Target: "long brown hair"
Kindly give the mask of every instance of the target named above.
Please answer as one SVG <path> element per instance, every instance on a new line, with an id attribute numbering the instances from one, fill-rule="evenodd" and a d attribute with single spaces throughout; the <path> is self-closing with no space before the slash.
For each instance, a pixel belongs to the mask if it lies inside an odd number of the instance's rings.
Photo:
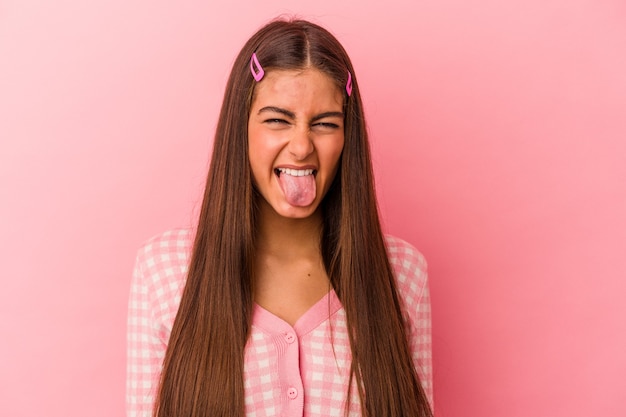
<path id="1" fill-rule="evenodd" d="M 327 74 L 344 90 L 350 70 L 353 85 L 352 96 L 345 95 L 345 141 L 337 175 L 321 206 L 324 222 L 320 249 L 328 276 L 346 312 L 352 356 L 351 379 L 356 385 L 363 415 L 370 417 L 423 417 L 432 415 L 412 362 L 394 277 L 388 260 L 377 209 L 368 139 L 357 80 L 348 55 L 338 41 L 326 30 L 306 20 L 272 21 L 250 38 L 237 57 L 228 81 L 217 127 L 209 172 L 186 283 L 165 356 L 154 412 L 154 417 L 231 417 L 244 415 L 244 349 L 251 326 L 253 268 L 255 252 L 255 217 L 257 210 L 249 165 L 247 141 L 247 124 L 255 83 L 249 68 L 250 56 L 255 53 L 265 70 L 315 68 Z"/>

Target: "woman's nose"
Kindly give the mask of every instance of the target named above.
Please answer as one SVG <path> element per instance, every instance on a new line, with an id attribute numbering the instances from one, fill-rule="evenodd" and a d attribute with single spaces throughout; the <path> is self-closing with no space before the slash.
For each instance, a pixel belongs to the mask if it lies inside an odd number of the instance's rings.
<path id="1" fill-rule="evenodd" d="M 288 151 L 293 155 L 295 159 L 300 161 L 305 159 L 314 151 L 314 147 L 313 142 L 311 136 L 311 132 L 309 128 L 305 127 L 306 128 L 299 128 L 294 130 L 290 138 L 288 146 Z"/>

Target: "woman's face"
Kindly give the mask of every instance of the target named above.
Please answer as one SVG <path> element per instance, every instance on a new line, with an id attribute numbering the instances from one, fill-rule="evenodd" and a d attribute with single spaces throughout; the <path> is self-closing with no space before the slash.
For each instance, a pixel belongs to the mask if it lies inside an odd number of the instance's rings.
<path id="1" fill-rule="evenodd" d="M 255 94 L 251 107 L 248 125 L 248 138 L 249 156 L 254 185 L 265 201 L 279 215 L 290 218 L 306 218 L 315 212 L 333 181 L 344 144 L 343 94 L 328 76 L 316 69 L 268 71 L 255 88 Z"/>

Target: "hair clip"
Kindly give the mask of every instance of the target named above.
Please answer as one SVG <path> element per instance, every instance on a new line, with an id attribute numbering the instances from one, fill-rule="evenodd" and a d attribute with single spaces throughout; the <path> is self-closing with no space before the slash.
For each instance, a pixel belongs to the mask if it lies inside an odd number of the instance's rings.
<path id="1" fill-rule="evenodd" d="M 258 82 L 262 79 L 264 75 L 264 71 L 257 58 L 256 53 L 253 53 L 250 62 L 250 69 L 253 76 L 256 81 Z M 255 68 L 256 65 L 256 70 Z"/>
<path id="2" fill-rule="evenodd" d="M 349 97 L 350 95 L 351 97 L 352 89 L 352 77 L 350 71 L 348 71 L 348 79 L 346 85 L 346 91 Z"/>

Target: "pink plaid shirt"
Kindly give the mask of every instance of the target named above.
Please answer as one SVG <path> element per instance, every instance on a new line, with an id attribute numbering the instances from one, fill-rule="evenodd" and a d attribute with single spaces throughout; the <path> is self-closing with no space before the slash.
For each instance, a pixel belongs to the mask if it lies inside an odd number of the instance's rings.
<path id="1" fill-rule="evenodd" d="M 245 351 L 244 372 L 246 417 L 279 416 L 342 416 L 345 406 L 351 357 L 347 333 L 345 312 L 335 293 L 331 291 L 302 316 L 293 327 L 258 305 L 254 306 L 251 331 Z M 151 416 L 162 363 L 184 285 L 193 238 L 190 230 L 173 230 L 153 238 L 139 251 L 133 276 L 129 304 L 128 333 L 127 406 L 128 417 L 147 417 Z M 415 366 L 432 405 L 431 333 L 430 308 L 425 259 L 411 246 L 402 240 L 387 236 L 388 254 L 397 279 L 399 293 L 402 300 Z M 350 416 L 360 416 L 360 409 L 358 395 L 352 386 Z"/>

